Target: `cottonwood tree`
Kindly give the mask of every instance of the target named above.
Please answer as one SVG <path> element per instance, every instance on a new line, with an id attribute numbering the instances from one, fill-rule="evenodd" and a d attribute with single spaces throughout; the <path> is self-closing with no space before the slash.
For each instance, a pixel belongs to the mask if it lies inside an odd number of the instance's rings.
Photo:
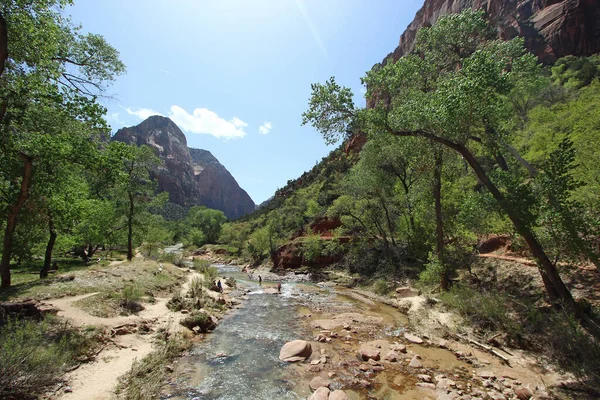
<path id="1" fill-rule="evenodd" d="M 536 58 L 524 50 L 522 38 L 509 41 L 490 40 L 490 28 L 483 16 L 483 12 L 470 11 L 444 16 L 432 28 L 424 28 L 418 33 L 415 53 L 371 70 L 362 80 L 368 87 L 367 98 L 377 104 L 372 109 L 359 109 L 354 106 L 351 89 L 339 86 L 333 77 L 324 84 L 313 84 L 309 108 L 303 115 L 303 124 L 310 123 L 320 132 L 328 143 L 336 142 L 357 126 L 366 131 L 384 132 L 397 137 L 418 137 L 431 143 L 457 152 L 471 168 L 480 181 L 493 196 L 508 216 L 538 262 L 544 285 L 551 301 L 562 303 L 568 310 L 582 317 L 580 309 L 562 280 L 555 264 L 550 260 L 531 227 L 531 218 L 513 206 L 510 193 L 502 193 L 477 158 L 477 151 L 489 154 L 501 154 L 508 133 L 504 129 L 504 122 L 510 118 L 513 111 L 505 96 L 518 81 L 540 73 Z"/>
<path id="2" fill-rule="evenodd" d="M 35 176 L 39 165 L 50 155 L 53 148 L 62 145 L 70 146 L 74 154 L 84 157 L 87 152 L 78 147 L 83 137 L 87 140 L 85 146 L 95 146 L 94 142 L 107 127 L 102 117 L 106 110 L 97 102 L 98 97 L 104 94 L 108 83 L 125 70 L 117 51 L 100 36 L 92 34 L 82 34 L 80 28 L 73 26 L 63 14 L 64 7 L 72 1 L 60 0 L 27 1 L 23 0 L 7 0 L 0 3 L 0 165 L 2 172 L 0 185 L 2 189 L 1 214 L 5 221 L 2 252 L 0 263 L 1 288 L 10 286 L 10 262 L 13 249 L 13 236 L 17 226 L 19 213 L 30 197 L 32 185 L 37 184 Z"/>

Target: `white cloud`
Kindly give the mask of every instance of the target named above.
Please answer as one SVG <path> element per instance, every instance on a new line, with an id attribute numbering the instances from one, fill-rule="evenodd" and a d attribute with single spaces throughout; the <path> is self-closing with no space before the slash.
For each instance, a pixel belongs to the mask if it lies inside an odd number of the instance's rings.
<path id="1" fill-rule="evenodd" d="M 264 124 L 259 127 L 259 133 L 263 135 L 265 135 L 269 133 L 272 129 L 275 126 L 269 121 L 265 121 Z"/>
<path id="2" fill-rule="evenodd" d="M 169 71 L 164 69 L 158 68 L 158 71 L 168 75 L 172 75 L 173 74 Z"/>
<path id="3" fill-rule="evenodd" d="M 162 115 L 162 114 L 158 112 L 151 109 L 141 108 L 137 110 L 134 110 L 128 107 L 129 108 L 124 108 L 127 113 L 131 115 L 133 115 L 139 118 L 140 119 L 144 120 L 151 116 L 156 115 Z"/>
<path id="4" fill-rule="evenodd" d="M 118 113 L 113 113 L 109 115 L 107 119 L 110 121 L 114 121 L 114 123 L 121 125 L 125 124 L 125 122 L 120 118 L 120 114 Z"/>
<path id="5" fill-rule="evenodd" d="M 236 138 L 242 138 L 247 134 L 243 129 L 249 125 L 237 117 L 234 117 L 229 121 L 222 118 L 214 112 L 205 108 L 195 108 L 191 114 L 179 106 L 173 105 L 170 110 L 171 112 L 169 116 L 177 125 L 185 131 L 198 134 L 209 134 L 218 138 L 223 138 L 227 139 Z"/>

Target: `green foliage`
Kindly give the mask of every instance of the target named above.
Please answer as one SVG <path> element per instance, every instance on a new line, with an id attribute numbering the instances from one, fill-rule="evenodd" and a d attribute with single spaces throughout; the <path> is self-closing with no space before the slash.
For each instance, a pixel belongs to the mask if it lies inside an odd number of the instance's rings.
<path id="1" fill-rule="evenodd" d="M 201 273 L 205 273 L 212 264 L 209 260 L 203 259 L 194 259 L 193 261 L 194 269 L 199 272 Z"/>
<path id="2" fill-rule="evenodd" d="M 443 303 L 447 306 L 457 311 L 463 316 L 469 319 L 470 323 L 474 326 L 482 329 L 491 330 L 499 329 L 513 333 L 519 331 L 519 323 L 509 314 L 507 306 L 508 300 L 498 293 L 480 290 L 476 290 L 467 286 L 457 285 L 451 288 L 448 292 L 443 293 L 440 297 Z"/>
<path id="3" fill-rule="evenodd" d="M 420 282 L 425 285 L 430 286 L 438 286 L 443 276 L 446 272 L 446 267 L 440 261 L 433 253 L 429 253 L 428 262 L 424 266 L 425 269 L 420 273 L 419 278 Z"/>
<path id="4" fill-rule="evenodd" d="M 195 239 L 190 241 L 199 246 L 205 243 L 216 243 L 220 236 L 221 235 L 222 227 L 226 220 L 226 218 L 222 211 L 211 209 L 201 206 L 196 206 L 191 208 L 186 219 L 190 226 L 197 230 L 193 234 Z"/>
<path id="5" fill-rule="evenodd" d="M 24 398 L 30 395 L 39 395 L 49 386 L 57 382 L 66 369 L 76 363 L 78 357 L 85 355 L 92 346 L 95 331 L 81 332 L 63 323 L 48 318 L 40 323 L 24 320 L 20 321 L 10 320 L 4 325 L 0 327 L 0 397 Z"/>
<path id="6" fill-rule="evenodd" d="M 120 306 L 125 310 L 129 312 L 137 312 L 141 311 L 144 307 L 140 303 L 143 294 L 141 290 L 137 287 L 133 285 L 128 285 L 123 288 L 119 294 L 120 302 Z"/>
<path id="7" fill-rule="evenodd" d="M 211 318 L 208 314 L 200 311 L 194 311 L 185 318 L 179 323 L 189 329 L 197 328 L 200 333 L 206 333 L 216 327 Z"/>
<path id="8" fill-rule="evenodd" d="M 590 57 L 581 57 L 569 56 L 558 59 L 551 69 L 551 79 L 555 84 L 564 86 L 568 89 L 579 89 L 590 84 L 596 78 L 600 75 L 600 56 L 595 55 Z"/>
<path id="9" fill-rule="evenodd" d="M 373 284 L 373 291 L 377 294 L 381 296 L 385 296 L 389 294 L 392 289 L 392 288 L 390 284 L 387 280 L 383 279 L 377 279 Z"/>

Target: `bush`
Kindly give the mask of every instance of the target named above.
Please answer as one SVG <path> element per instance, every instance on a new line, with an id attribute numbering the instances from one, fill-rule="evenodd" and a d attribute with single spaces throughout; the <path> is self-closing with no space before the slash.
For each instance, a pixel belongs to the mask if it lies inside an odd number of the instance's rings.
<path id="1" fill-rule="evenodd" d="M 196 327 L 200 333 L 207 333 L 208 331 L 213 330 L 216 326 L 209 315 L 203 312 L 198 311 L 194 311 L 179 323 L 191 330 L 194 330 Z"/>
<path id="2" fill-rule="evenodd" d="M 138 312 L 144 309 L 143 305 L 140 302 L 142 297 L 142 293 L 140 289 L 134 286 L 128 285 L 123 288 L 119 295 L 120 301 L 119 305 L 124 309 L 131 312 Z"/>
<path id="3" fill-rule="evenodd" d="M 93 343 L 92 337 L 96 331 L 89 331 L 86 335 L 63 323 L 59 323 L 52 318 L 47 317 L 44 321 L 38 323 L 30 321 L 18 321 L 10 320 L 0 328 L 0 398 L 22 398 L 41 393 L 45 388 L 57 382 L 67 367 L 76 364 L 76 358 L 88 352 Z"/>
<path id="4" fill-rule="evenodd" d="M 520 324 L 511 316 L 507 310 L 508 299 L 497 293 L 493 292 L 477 291 L 469 287 L 461 285 L 456 285 L 449 291 L 441 294 L 440 299 L 447 306 L 456 310 L 463 316 L 469 319 L 472 324 L 479 328 L 488 330 L 501 329 L 508 333 L 516 333 L 520 331 Z"/>
<path id="5" fill-rule="evenodd" d="M 212 283 L 217 279 L 218 275 L 218 270 L 215 266 L 210 266 L 204 273 L 203 271 L 204 277 L 204 282 L 207 287 L 213 286 L 212 285 Z"/>
<path id="6" fill-rule="evenodd" d="M 391 288 L 387 280 L 381 279 L 379 279 L 374 282 L 373 287 L 373 291 L 377 294 L 383 296 L 387 295 L 391 290 Z"/>
<path id="7" fill-rule="evenodd" d="M 211 261 L 203 259 L 194 259 L 193 263 L 194 267 L 195 270 L 201 273 L 202 273 L 206 272 L 208 268 L 212 265 Z"/>
<path id="8" fill-rule="evenodd" d="M 131 369 L 127 374 L 120 378 L 116 391 L 118 398 L 123 398 L 129 400 L 149 400 L 159 398 L 159 394 L 168 372 L 166 366 L 171 362 L 190 346 L 191 342 L 182 335 L 178 334 L 170 335 L 167 329 L 159 349 L 133 364 Z"/>
<path id="9" fill-rule="evenodd" d="M 545 342 L 549 351 L 549 356 L 559 367 L 562 371 L 572 373 L 578 380 L 581 385 L 593 393 L 600 395 L 600 342 L 582 329 L 580 324 L 572 317 L 561 314 L 555 314 L 545 320 L 547 330 L 544 335 Z"/>

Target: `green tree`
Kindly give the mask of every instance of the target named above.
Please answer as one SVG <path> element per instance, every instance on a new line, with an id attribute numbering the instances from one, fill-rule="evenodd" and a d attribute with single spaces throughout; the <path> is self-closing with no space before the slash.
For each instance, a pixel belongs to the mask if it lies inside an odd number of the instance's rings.
<path id="1" fill-rule="evenodd" d="M 146 146 L 127 145 L 121 142 L 111 142 L 106 151 L 115 164 L 120 166 L 115 188 L 116 192 L 117 207 L 122 210 L 126 219 L 127 233 L 127 258 L 130 262 L 133 258 L 134 227 L 143 227 L 142 219 L 147 216 L 149 207 L 157 206 L 157 202 L 165 203 L 169 195 L 165 192 L 159 199 L 155 194 L 157 185 L 151 174 L 155 172 L 161 161 L 150 147 Z"/>
<path id="2" fill-rule="evenodd" d="M 82 34 L 80 27 L 74 27 L 62 13 L 69 1 L 53 0 L 38 1 L 8 0 L 0 4 L 0 156 L 2 199 L 2 214 L 6 222 L 3 239 L 2 257 L 0 263 L 1 287 L 10 286 L 10 262 L 13 250 L 13 237 L 18 221 L 19 214 L 31 195 L 32 185 L 45 183 L 35 180 L 36 171 L 47 159 L 57 147 L 66 146 L 71 148 L 74 154 L 85 157 L 88 149 L 94 147 L 93 143 L 107 127 L 102 117 L 105 111 L 97 102 L 97 98 L 103 94 L 107 84 L 125 70 L 116 50 L 106 43 L 102 37 L 94 34 Z"/>
<path id="3" fill-rule="evenodd" d="M 416 54 L 403 57 L 397 62 L 389 62 L 368 72 L 363 81 L 368 87 L 367 98 L 377 103 L 374 109 L 356 109 L 353 103 L 351 90 L 338 86 L 333 78 L 323 85 L 314 85 L 308 111 L 303 114 L 303 123 L 310 123 L 322 133 L 326 141 L 334 142 L 359 127 L 367 131 L 383 132 L 400 137 L 418 137 L 457 152 L 473 170 L 480 181 L 493 196 L 509 217 L 539 263 L 544 284 L 551 301 L 561 301 L 566 308 L 577 314 L 581 313 L 570 292 L 562 280 L 555 265 L 549 258 L 533 231 L 525 215 L 513 207 L 508 195 L 499 190 L 475 155 L 477 147 L 489 153 L 499 152 L 507 135 L 504 124 L 511 116 L 513 111 L 506 97 L 517 81 L 540 73 L 535 56 L 525 52 L 521 38 L 508 41 L 490 40 L 490 28 L 480 11 L 470 11 L 444 16 L 433 27 L 420 30 L 417 37 Z"/>
<path id="4" fill-rule="evenodd" d="M 202 206 L 195 206 L 190 209 L 187 218 L 187 220 L 190 226 L 199 230 L 202 234 L 202 240 L 207 243 L 216 243 L 221 235 L 223 225 L 227 219 L 222 211 L 212 209 Z"/>

